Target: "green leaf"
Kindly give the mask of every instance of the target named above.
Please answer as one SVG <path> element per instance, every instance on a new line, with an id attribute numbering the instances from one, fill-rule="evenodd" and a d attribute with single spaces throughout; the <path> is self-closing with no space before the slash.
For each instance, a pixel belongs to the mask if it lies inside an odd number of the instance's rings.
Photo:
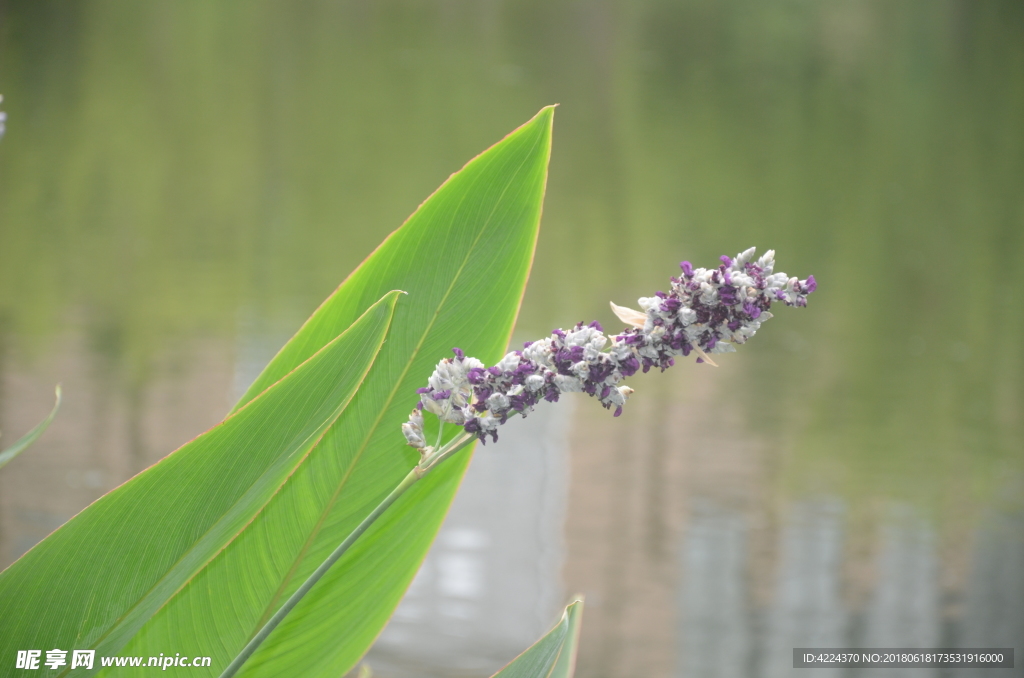
<path id="1" fill-rule="evenodd" d="M 578 598 L 567 606 L 560 621 L 544 636 L 491 678 L 573 678 L 578 647 L 579 631 L 583 608 L 583 598 Z"/>
<path id="2" fill-rule="evenodd" d="M 46 418 L 7 449 L 0 452 L 0 467 L 4 466 L 38 439 L 52 422 L 56 415 L 61 403 L 62 397 L 62 392 L 59 383 L 55 388 L 55 405 L 49 414 Z"/>
<path id="3" fill-rule="evenodd" d="M 97 649 L 97 655 L 115 655 L 152 617 L 195 584 L 196 577 L 241 543 L 255 520 L 299 468 L 318 456 L 312 452 L 329 428 L 346 409 L 371 368 L 389 329 L 399 292 L 391 292 L 365 312 L 351 327 L 234 415 L 99 500 L 44 540 L 0 575 L 0 655 L 5 661 L 23 648 Z M 218 642 L 215 635 L 201 645 L 175 646 L 199 655 Z M 234 573 L 243 583 L 248 573 L 244 567 Z M 273 558 L 273 552 L 250 554 L 253 558 Z"/>
<path id="4" fill-rule="evenodd" d="M 577 596 L 576 600 L 566 608 L 569 623 L 564 643 L 554 667 L 550 674 L 551 678 L 573 678 L 576 664 L 584 603 L 582 596 Z"/>
<path id="5" fill-rule="evenodd" d="M 536 241 L 547 173 L 553 108 L 549 107 L 453 175 L 339 287 L 275 358 L 242 401 L 303 357 L 349 319 L 358 305 L 384 288 L 408 289 L 409 297 L 396 312 L 395 324 L 375 368 L 350 409 L 324 440 L 346 464 L 343 472 L 322 481 L 330 490 L 299 530 L 307 540 L 264 574 L 278 586 L 258 621 L 265 621 L 364 517 L 398 484 L 418 459 L 399 431 L 418 398 L 414 390 L 424 385 L 439 360 L 457 346 L 486 362 L 495 363 L 505 352 L 526 283 Z M 410 583 L 439 528 L 471 457 L 467 450 L 437 468 L 400 498 L 323 578 L 248 661 L 238 676 L 339 676 L 352 668 L 379 634 Z M 260 624 L 254 624 L 231 645 L 230 659 Z M 296 496 L 305 496 L 314 488 L 295 483 Z M 219 604 L 212 596 L 196 608 Z M 208 636 L 199 630 L 195 643 Z"/>
<path id="6" fill-rule="evenodd" d="M 276 392 L 279 386 L 255 396 L 300 365 L 357 318 L 361 310 L 389 289 L 406 289 L 409 293 L 396 308 L 388 336 L 357 394 L 304 459 L 212 558 L 199 563 L 177 588 L 167 591 L 162 605 L 137 612 L 150 599 L 149 585 L 136 580 L 157 562 L 173 564 L 182 548 L 176 530 L 166 545 L 153 537 L 183 519 L 192 523 L 212 510 L 180 487 L 178 501 L 162 504 L 163 518 L 118 516 L 115 528 L 96 523 L 81 531 L 78 547 L 95 541 L 87 553 L 36 547 L 54 557 L 35 557 L 32 567 L 50 566 L 48 574 L 31 578 L 19 560 L 19 580 L 0 578 L 0 611 L 31 622 L 10 643 L 0 639 L 0 654 L 36 646 L 87 648 L 100 643 L 97 654 L 148 656 L 170 651 L 214 657 L 210 669 L 180 669 L 191 676 L 218 675 L 251 636 L 360 521 L 396 486 L 418 459 L 399 430 L 437 361 L 458 346 L 486 361 L 495 363 L 505 350 L 524 289 L 536 241 L 550 149 L 552 109 L 548 108 L 453 175 L 337 289 L 287 344 L 242 399 L 231 422 Z M 468 451 L 441 465 L 397 501 L 320 581 L 241 669 L 240 676 L 339 676 L 352 668 L 379 633 L 413 577 L 439 527 L 470 458 Z M 64 605 L 54 592 L 10 593 L 10 588 L 40 589 L 59 579 L 75 580 L 73 605 Z M 223 478 L 224 492 L 238 494 L 242 481 L 196 456 L 196 467 Z M 101 632 L 126 613 L 144 625 L 136 632 Z M 118 542 L 143 534 L 155 552 L 144 556 Z M 276 414 L 268 412 L 267 429 L 276 430 Z M 234 472 L 248 467 L 236 454 Z M 291 399 L 306 402 L 308 398 L 296 390 Z M 202 527 L 186 534 L 203 536 Z M 117 606 L 130 599 L 130 609 Z"/>

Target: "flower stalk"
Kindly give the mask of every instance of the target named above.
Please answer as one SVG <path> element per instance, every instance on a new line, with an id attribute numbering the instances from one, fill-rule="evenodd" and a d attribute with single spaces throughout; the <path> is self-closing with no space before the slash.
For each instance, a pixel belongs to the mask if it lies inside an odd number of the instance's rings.
<path id="1" fill-rule="evenodd" d="M 435 450 L 432 446 L 427 453 L 421 456 L 421 460 L 385 498 L 345 539 L 286 601 L 254 636 L 220 675 L 220 678 L 229 678 L 235 675 L 242 666 L 271 633 L 301 600 L 374 522 L 400 497 L 435 467 L 474 441 L 473 435 L 461 434 Z"/>

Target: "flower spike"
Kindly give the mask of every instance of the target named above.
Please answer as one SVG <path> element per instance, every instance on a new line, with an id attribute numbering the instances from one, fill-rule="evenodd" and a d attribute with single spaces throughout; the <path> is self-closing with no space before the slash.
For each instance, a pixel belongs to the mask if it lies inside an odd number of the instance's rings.
<path id="1" fill-rule="evenodd" d="M 488 435 L 497 442 L 497 428 L 514 415 L 526 416 L 541 400 L 556 402 L 562 393 L 583 392 L 595 397 L 618 417 L 632 389 L 619 383 L 625 378 L 657 366 L 663 371 L 674 364 L 675 356 L 697 354 L 697 362 L 717 366 L 709 354 L 730 352 L 753 336 L 764 322 L 772 317 L 769 309 L 774 300 L 795 307 L 807 306 L 807 296 L 818 287 L 813 275 L 804 280 L 774 272 L 773 249 L 754 261 L 755 247 L 731 257 L 722 256 L 718 268 L 695 268 L 687 261 L 681 262 L 682 277 L 671 279 L 670 292 L 638 299 L 642 312 L 610 303 L 614 314 L 630 327 L 609 339 L 596 321 L 587 325 L 580 323 L 568 330 L 555 329 L 549 337 L 524 344 L 524 349 L 508 353 L 497 365 L 489 367 L 455 347 L 455 357 L 441 360 L 425 387 L 418 390 L 420 400 L 402 429 L 410 446 L 425 450 L 422 410 L 433 413 L 443 422 L 454 423 L 483 442 Z"/>

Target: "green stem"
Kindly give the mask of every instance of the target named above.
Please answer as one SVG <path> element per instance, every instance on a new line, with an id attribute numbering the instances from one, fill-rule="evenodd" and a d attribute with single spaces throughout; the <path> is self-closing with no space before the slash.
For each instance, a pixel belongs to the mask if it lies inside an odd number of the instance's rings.
<path id="1" fill-rule="evenodd" d="M 444 420 L 439 417 L 438 435 L 435 444 L 434 449 L 441 449 L 441 442 L 443 438 Z"/>
<path id="2" fill-rule="evenodd" d="M 457 436 L 439 449 L 424 456 L 420 463 L 416 468 L 421 470 L 424 475 L 430 470 L 475 440 L 475 436 L 471 434 L 464 434 L 461 436 Z"/>
<path id="3" fill-rule="evenodd" d="M 371 525 L 406 491 L 433 468 L 472 442 L 475 437 L 467 434 L 457 437 L 441 448 L 426 455 L 387 496 L 346 538 L 287 600 L 281 607 L 256 634 L 221 674 L 219 678 L 231 678 L 298 603 Z"/>

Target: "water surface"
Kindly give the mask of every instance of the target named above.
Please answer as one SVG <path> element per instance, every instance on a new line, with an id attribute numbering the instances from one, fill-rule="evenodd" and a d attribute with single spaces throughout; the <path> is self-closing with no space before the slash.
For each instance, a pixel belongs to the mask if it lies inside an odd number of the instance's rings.
<path id="1" fill-rule="evenodd" d="M 424 570 L 368 660 L 380 676 L 488 675 L 552 623 L 572 592 L 587 594 L 579 676 L 790 676 L 789 651 L 797 645 L 1014 645 L 1024 653 L 1024 378 L 1024 286 L 1024 10 L 1015 2 L 546 2 L 473 2 L 169 4 L 0 3 L 0 89 L 9 118 L 0 149 L 0 426 L 11 441 L 45 414 L 54 382 L 64 384 L 67 403 L 39 446 L 0 472 L 0 567 L 7 564 L 96 498 L 218 421 L 264 363 L 326 295 L 450 173 L 548 103 L 560 102 L 541 237 L 516 336 L 522 340 L 586 318 L 615 326 L 606 302 L 628 304 L 665 286 L 682 258 L 706 265 L 751 245 L 777 249 L 780 269 L 820 280 L 809 309 L 782 309 L 755 341 L 714 369 L 690 363 L 633 380 L 637 393 L 619 420 L 586 400 L 552 408 L 502 446 L 481 450 Z"/>

